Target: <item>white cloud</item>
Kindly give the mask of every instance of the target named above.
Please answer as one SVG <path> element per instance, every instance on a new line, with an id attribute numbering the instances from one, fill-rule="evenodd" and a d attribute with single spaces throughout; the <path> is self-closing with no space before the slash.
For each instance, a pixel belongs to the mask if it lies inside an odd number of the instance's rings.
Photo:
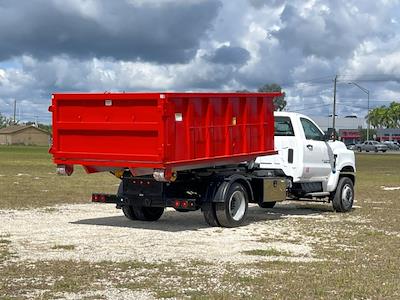
<path id="1" fill-rule="evenodd" d="M 58 0 L 51 0 L 63 18 L 58 22 L 67 22 L 70 15 L 82 26 L 90 25 L 90 32 L 96 33 L 96 29 L 88 20 L 96 22 L 113 34 L 109 35 L 105 43 L 101 43 L 102 53 L 115 53 L 107 48 L 107 43 L 127 46 L 118 39 L 133 35 L 141 38 L 131 40 L 132 49 L 141 53 L 140 59 L 129 59 L 129 49 L 123 49 L 113 57 L 96 54 L 96 45 L 86 44 L 78 49 L 58 48 L 46 43 L 36 44 L 34 48 L 18 48 L 11 65 L 0 61 L 0 112 L 11 115 L 14 98 L 23 106 L 22 114 L 46 116 L 51 93 L 59 91 L 216 90 L 254 89 L 268 82 L 276 82 L 283 85 L 287 95 L 288 107 L 294 110 L 306 108 L 306 113 L 327 115 L 331 110 L 333 79 L 336 73 L 342 75 L 338 86 L 339 114 L 365 114 L 365 94 L 345 82 L 357 80 L 371 91 L 371 106 L 389 104 L 383 101 L 400 101 L 400 26 L 399 21 L 400 1 L 324 0 L 239 0 L 235 1 L 223 0 L 220 7 L 217 0 L 199 0 L 185 1 L 184 9 L 177 9 L 183 5 L 180 1 L 132 0 L 125 2 L 134 7 L 144 7 L 142 15 L 135 14 L 141 21 L 125 23 L 115 12 L 121 11 L 125 4 L 91 0 L 62 2 Z M 221 51 L 223 55 L 242 53 L 248 60 L 221 59 L 211 60 L 221 48 L 235 51 Z M 146 12 L 155 17 L 156 7 L 166 14 L 153 20 L 146 19 Z M 192 25 L 203 15 L 210 16 L 200 27 Z M 151 37 L 152 45 L 141 48 L 141 39 Z M 28 15 L 30 24 L 35 25 L 29 12 L 20 7 L 24 15 Z M 146 30 L 140 26 L 128 28 L 131 24 L 141 24 L 152 30 Z M 192 14 L 189 19 L 179 15 L 188 11 Z M 3 50 L 10 51 L 10 44 L 2 44 Z M 62 32 L 58 38 L 68 38 L 69 33 Z M 192 12 L 192 5 L 201 10 L 198 14 Z M 44 19 L 49 10 L 41 10 L 40 14 Z M 8 5 L 12 6 L 14 2 L 8 0 Z M 166 26 L 174 30 L 162 30 Z M 174 17 L 173 25 L 168 19 Z M 186 47 L 180 47 L 182 41 Z"/>

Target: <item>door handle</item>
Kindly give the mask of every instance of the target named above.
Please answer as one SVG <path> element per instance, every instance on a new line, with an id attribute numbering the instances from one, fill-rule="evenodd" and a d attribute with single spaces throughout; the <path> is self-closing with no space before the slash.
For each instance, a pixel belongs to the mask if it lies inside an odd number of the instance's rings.
<path id="1" fill-rule="evenodd" d="M 313 145 L 309 144 L 308 146 L 307 144 L 307 148 L 311 151 L 313 151 Z"/>

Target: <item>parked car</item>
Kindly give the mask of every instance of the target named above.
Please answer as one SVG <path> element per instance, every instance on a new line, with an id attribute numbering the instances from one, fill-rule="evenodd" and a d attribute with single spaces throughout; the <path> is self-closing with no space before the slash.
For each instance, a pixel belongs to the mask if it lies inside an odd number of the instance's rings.
<path id="1" fill-rule="evenodd" d="M 372 151 L 376 152 L 380 151 L 385 152 L 389 149 L 388 146 L 382 143 L 375 141 L 365 141 L 364 143 L 358 144 L 357 143 L 356 147 L 359 152 L 365 151 L 367 152 Z"/>
<path id="2" fill-rule="evenodd" d="M 399 150 L 400 148 L 396 142 L 390 141 L 384 141 L 386 142 L 382 142 L 386 145 L 387 145 L 390 150 Z"/>
<path id="3" fill-rule="evenodd" d="M 347 149 L 352 150 L 356 150 L 357 148 L 356 149 L 356 144 L 352 143 L 353 144 L 349 144 L 345 147 L 347 147 Z"/>

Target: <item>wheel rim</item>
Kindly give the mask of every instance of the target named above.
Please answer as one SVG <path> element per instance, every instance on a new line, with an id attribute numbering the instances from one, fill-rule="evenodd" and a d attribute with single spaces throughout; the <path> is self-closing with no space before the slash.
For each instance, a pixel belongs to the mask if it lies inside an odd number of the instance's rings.
<path id="1" fill-rule="evenodd" d="M 238 221 L 242 219 L 245 213 L 246 205 L 246 201 L 244 193 L 241 191 L 235 191 L 231 196 L 229 200 L 229 213 L 233 220 Z"/>
<path id="2" fill-rule="evenodd" d="M 353 197 L 353 191 L 349 184 L 347 184 L 343 187 L 342 192 L 342 202 L 347 206 L 351 204 Z"/>

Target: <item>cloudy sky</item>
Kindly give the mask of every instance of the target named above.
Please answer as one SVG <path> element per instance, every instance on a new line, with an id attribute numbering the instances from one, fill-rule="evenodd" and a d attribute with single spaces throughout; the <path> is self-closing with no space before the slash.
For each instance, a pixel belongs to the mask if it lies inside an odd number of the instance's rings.
<path id="1" fill-rule="evenodd" d="M 14 99 L 18 104 L 17 117 L 23 121 L 34 120 L 36 115 L 40 122 L 49 123 L 50 115 L 47 111 L 51 93 L 66 91 L 195 91 L 256 90 L 261 84 L 274 82 L 282 85 L 287 95 L 288 110 L 322 116 L 331 113 L 334 75 L 338 74 L 338 114 L 365 116 L 367 104 L 366 94 L 349 82 L 355 82 L 371 91 L 371 107 L 388 104 L 392 101 L 400 101 L 400 0 L 286 0 L 31 0 L 0 0 L 0 114 L 12 116 Z"/>

